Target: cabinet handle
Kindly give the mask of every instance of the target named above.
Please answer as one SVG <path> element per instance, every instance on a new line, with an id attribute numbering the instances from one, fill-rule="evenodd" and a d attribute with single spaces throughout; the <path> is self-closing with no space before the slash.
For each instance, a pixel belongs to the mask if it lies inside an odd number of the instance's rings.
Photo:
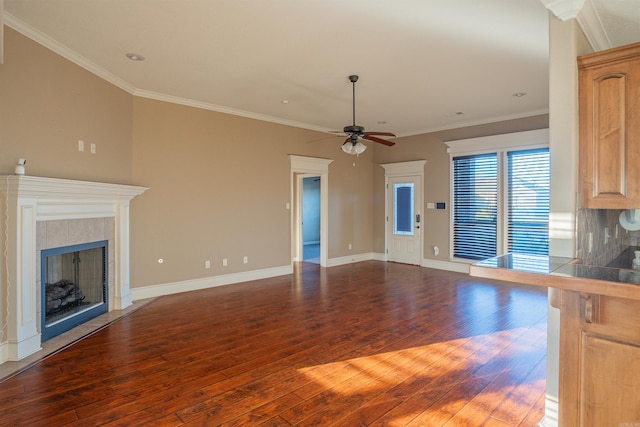
<path id="1" fill-rule="evenodd" d="M 593 316 L 594 318 L 593 311 L 593 301 L 590 296 L 585 299 L 584 317 L 586 323 L 593 323 Z"/>
<path id="2" fill-rule="evenodd" d="M 599 320 L 599 300 L 598 296 L 590 295 L 582 295 L 583 307 L 583 314 L 585 322 L 591 324 L 597 323 Z"/>

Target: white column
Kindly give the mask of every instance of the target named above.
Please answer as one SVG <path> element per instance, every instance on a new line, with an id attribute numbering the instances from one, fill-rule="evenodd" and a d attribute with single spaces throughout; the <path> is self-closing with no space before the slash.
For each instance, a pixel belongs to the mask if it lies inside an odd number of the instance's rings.
<path id="1" fill-rule="evenodd" d="M 585 0 L 541 0 L 545 7 L 553 12 L 556 17 L 563 21 L 569 20 L 577 17 L 579 13 L 582 9 L 585 3 Z"/>
<path id="2" fill-rule="evenodd" d="M 550 153 L 551 157 L 550 234 L 549 252 L 551 256 L 576 257 L 576 243 L 575 239 L 578 185 L 578 85 L 577 56 L 584 54 L 587 43 L 576 20 L 561 21 L 550 15 L 550 107 Z M 554 427 L 558 426 L 559 354 L 559 335 L 560 313 L 556 307 L 550 305 L 548 309 L 547 370 L 545 413 L 541 426 Z M 557 292 L 550 291 L 549 298 L 551 304 L 558 299 Z"/>
<path id="3" fill-rule="evenodd" d="M 7 293 L 9 304 L 5 308 L 4 319 L 8 318 L 7 331 L 7 360 L 16 361 L 21 359 L 40 350 L 41 341 L 37 323 L 37 310 L 38 306 L 36 288 L 36 254 L 34 250 L 36 239 L 36 200 L 27 198 L 18 199 L 15 193 L 11 192 L 8 199 L 9 209 L 9 218 L 3 218 L 3 221 L 8 221 L 9 235 L 7 277 L 4 287 Z"/>
<path id="4" fill-rule="evenodd" d="M 115 229 L 115 273 L 114 282 L 115 286 L 114 305 L 113 309 L 121 310 L 131 305 L 133 300 L 130 285 L 130 268 L 129 264 L 130 258 L 130 252 L 129 235 L 130 231 L 129 216 L 129 210 L 130 208 L 128 200 L 121 200 L 116 206 Z"/>

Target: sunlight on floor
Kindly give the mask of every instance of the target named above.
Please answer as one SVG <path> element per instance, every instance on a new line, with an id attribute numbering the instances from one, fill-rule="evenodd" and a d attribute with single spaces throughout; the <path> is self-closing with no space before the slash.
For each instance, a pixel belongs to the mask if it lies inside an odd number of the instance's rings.
<path id="1" fill-rule="evenodd" d="M 456 370 L 467 370 L 471 367 L 479 368 L 491 361 L 495 354 L 485 352 L 483 347 L 490 341 L 503 345 L 514 339 L 513 335 L 522 335 L 528 328 L 518 328 L 513 330 L 501 331 L 496 333 L 434 343 L 429 345 L 416 347 L 361 357 L 304 368 L 299 371 L 327 388 L 335 388 L 338 383 L 346 382 L 342 387 L 342 393 L 351 393 L 362 392 L 362 378 L 366 378 L 369 382 L 369 388 L 377 388 L 378 384 L 383 389 L 388 389 L 390 385 L 397 384 L 413 376 L 428 377 L 434 378 Z M 453 359 L 443 357 L 460 347 L 465 347 L 464 351 L 470 353 L 466 359 Z M 528 345 L 514 343 L 510 350 L 520 352 L 527 351 Z"/>
<path id="2" fill-rule="evenodd" d="M 455 416 L 458 424 L 466 416 L 472 417 L 478 411 L 504 399 L 506 387 L 514 388 L 513 394 L 517 399 L 529 401 L 540 397 L 540 393 L 528 397 L 525 393 L 533 387 L 544 390 L 545 376 L 545 331 L 543 327 L 534 326 L 533 328 L 517 328 L 412 347 L 302 368 L 297 371 L 313 381 L 308 385 L 309 394 L 326 393 L 348 397 L 359 396 L 370 401 L 395 399 L 397 408 L 389 412 L 387 420 L 393 425 L 442 425 L 437 423 Z M 509 418 L 509 414 L 502 415 L 499 405 L 495 410 L 498 417 Z M 515 390 L 522 382 L 527 383 L 524 391 Z M 435 340 L 436 336 L 425 339 Z"/>

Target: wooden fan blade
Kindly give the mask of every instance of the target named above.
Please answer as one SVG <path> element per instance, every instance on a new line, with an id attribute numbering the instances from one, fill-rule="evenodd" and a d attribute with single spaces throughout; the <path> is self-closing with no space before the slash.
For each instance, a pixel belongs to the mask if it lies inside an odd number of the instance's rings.
<path id="1" fill-rule="evenodd" d="M 365 139 L 379 143 L 387 146 L 391 146 L 395 145 L 395 143 L 390 141 L 385 140 L 380 138 L 378 138 L 369 134 L 366 134 L 361 138 Z"/>
<path id="2" fill-rule="evenodd" d="M 392 133 L 388 132 L 365 132 L 365 136 L 370 135 L 386 136 L 390 136 L 395 137 L 396 135 Z"/>

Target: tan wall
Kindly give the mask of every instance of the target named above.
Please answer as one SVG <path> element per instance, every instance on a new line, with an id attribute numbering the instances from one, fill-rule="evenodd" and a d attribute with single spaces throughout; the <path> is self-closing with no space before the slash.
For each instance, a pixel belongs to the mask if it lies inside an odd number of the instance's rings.
<path id="1" fill-rule="evenodd" d="M 335 159 L 329 168 L 329 258 L 371 252 L 371 154 L 367 152 L 359 158 L 355 168 L 351 163 L 353 158 L 340 152 L 340 139 L 306 143 L 325 135 L 319 133 L 195 108 L 136 97 L 134 103 L 133 182 L 151 189 L 132 201 L 132 286 L 136 287 L 288 265 L 291 261 L 291 211 L 286 209 L 286 203 L 291 203 L 291 172 L 289 154 Z M 205 269 L 205 260 L 212 260 L 212 269 Z M 228 259 L 228 267 L 222 267 L 222 258 Z M 244 255 L 248 257 L 249 264 L 242 263 Z M 353 250 L 348 252 L 348 243 L 352 243 Z"/>
<path id="2" fill-rule="evenodd" d="M 5 41 L 4 64 L 0 66 L 0 174 L 13 174 L 18 158 L 27 158 L 26 171 L 29 175 L 129 184 L 131 179 L 131 138 L 132 96 L 100 78 L 52 52 L 5 26 Z M 85 152 L 78 152 L 78 142 L 81 138 L 86 143 Z M 97 153 L 93 156 L 89 151 L 89 143 L 96 143 Z"/>

